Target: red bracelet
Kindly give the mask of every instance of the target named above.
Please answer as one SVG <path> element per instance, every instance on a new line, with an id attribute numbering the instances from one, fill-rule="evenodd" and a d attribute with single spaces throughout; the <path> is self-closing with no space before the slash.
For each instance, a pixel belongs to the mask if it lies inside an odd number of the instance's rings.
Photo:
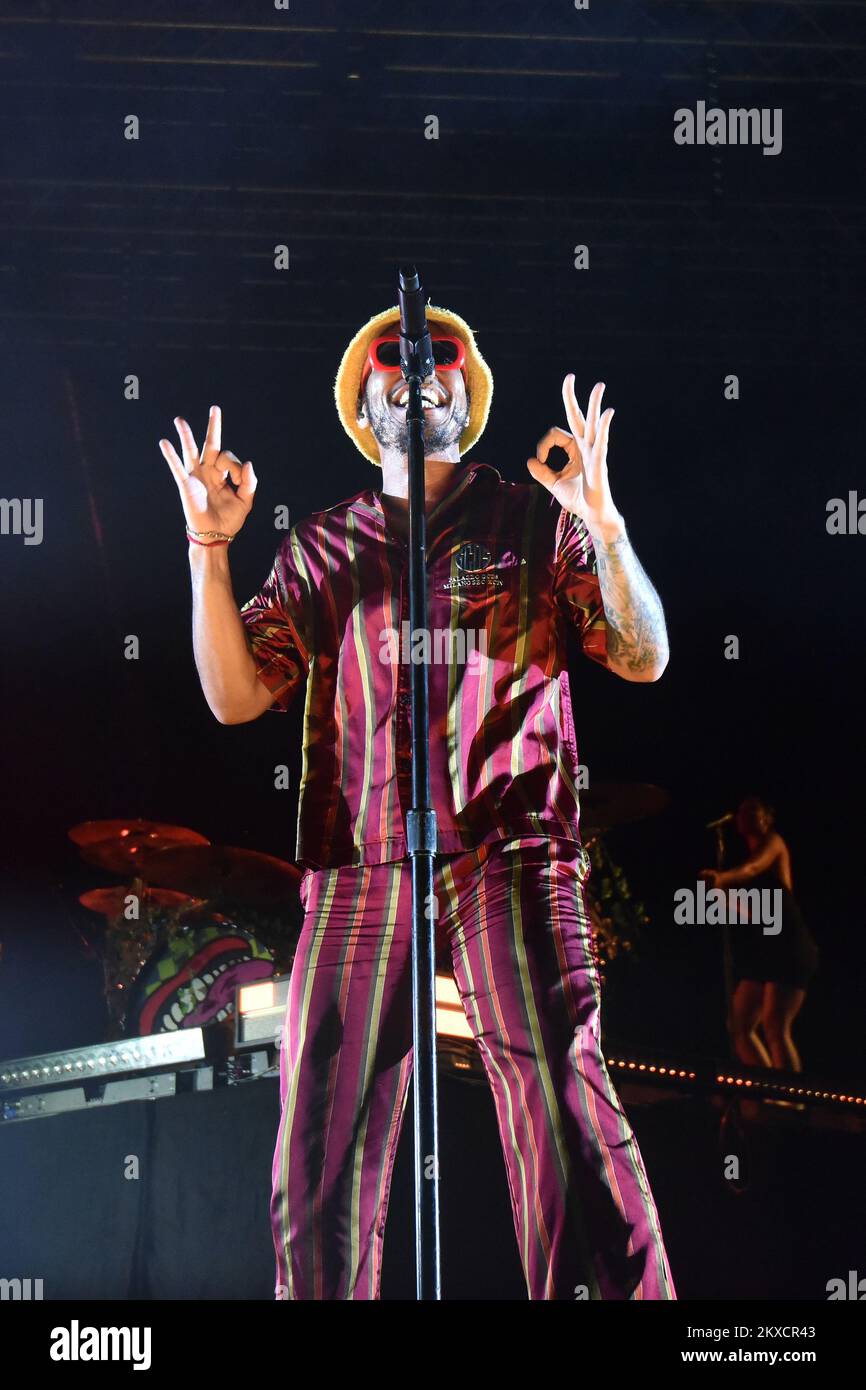
<path id="1" fill-rule="evenodd" d="M 187 537 L 190 542 L 203 547 L 208 548 L 215 546 L 227 546 L 230 542 L 227 540 L 221 540 L 206 542 L 199 541 L 188 532 L 187 533 Z"/>

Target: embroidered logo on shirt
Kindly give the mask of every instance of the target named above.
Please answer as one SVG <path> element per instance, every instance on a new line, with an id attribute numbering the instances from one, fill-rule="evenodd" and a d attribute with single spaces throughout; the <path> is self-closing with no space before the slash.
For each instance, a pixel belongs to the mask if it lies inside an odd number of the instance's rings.
<path id="1" fill-rule="evenodd" d="M 475 592 L 497 592 L 503 590 L 503 578 L 497 571 L 510 569 L 518 563 L 514 552 L 508 549 L 501 553 L 499 560 L 494 560 L 490 547 L 482 542 L 463 542 L 454 556 L 454 566 L 460 573 L 442 583 L 440 592 L 466 591 Z"/>
<path id="2" fill-rule="evenodd" d="M 490 550 L 485 546 L 479 543 L 465 542 L 460 547 L 455 558 L 455 563 L 458 569 L 467 572 L 476 572 L 484 569 L 492 563 L 492 556 Z"/>

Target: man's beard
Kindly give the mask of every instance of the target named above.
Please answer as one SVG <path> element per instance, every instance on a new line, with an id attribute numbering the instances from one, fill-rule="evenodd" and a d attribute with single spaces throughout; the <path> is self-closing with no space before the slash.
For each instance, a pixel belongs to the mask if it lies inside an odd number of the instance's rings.
<path id="1" fill-rule="evenodd" d="M 367 408 L 371 430 L 380 446 L 408 455 L 408 427 L 405 417 L 401 420 L 395 416 L 385 401 L 380 398 L 375 404 L 367 398 Z M 459 423 L 452 407 L 445 418 L 436 423 L 425 414 L 423 433 L 425 453 L 442 452 L 459 441 L 466 427 Z"/>

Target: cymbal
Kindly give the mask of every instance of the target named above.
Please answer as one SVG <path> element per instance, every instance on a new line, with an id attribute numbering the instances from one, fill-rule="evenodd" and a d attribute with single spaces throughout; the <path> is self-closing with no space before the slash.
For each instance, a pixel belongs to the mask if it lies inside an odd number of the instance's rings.
<path id="1" fill-rule="evenodd" d="M 86 862 L 123 875 L 137 871 L 138 862 L 145 850 L 167 849 L 179 845 L 209 845 L 207 838 L 188 828 L 137 818 L 85 821 L 75 826 L 68 832 L 69 836 L 79 847 Z"/>
<path id="2" fill-rule="evenodd" d="M 600 834 L 621 825 L 627 824 L 661 812 L 670 803 L 670 793 L 652 784 L 619 782 L 603 782 L 579 793 L 580 817 L 580 830 L 585 834 Z"/>
<path id="3" fill-rule="evenodd" d="M 126 900 L 133 892 L 132 888 L 122 885 L 93 889 L 81 894 L 78 900 L 81 904 L 93 911 L 110 918 L 123 916 L 126 905 Z M 148 908 L 179 908 L 185 905 L 188 910 L 200 907 L 203 901 L 181 892 L 157 887 L 145 887 L 138 896 L 143 907 Z"/>
<path id="4" fill-rule="evenodd" d="M 283 904 L 291 897 L 301 878 L 301 870 L 294 864 L 266 854 L 241 848 L 205 844 L 180 846 L 163 850 L 150 850 L 138 861 L 139 871 L 165 885 L 205 898 L 224 897 L 253 906 L 267 906 Z"/>

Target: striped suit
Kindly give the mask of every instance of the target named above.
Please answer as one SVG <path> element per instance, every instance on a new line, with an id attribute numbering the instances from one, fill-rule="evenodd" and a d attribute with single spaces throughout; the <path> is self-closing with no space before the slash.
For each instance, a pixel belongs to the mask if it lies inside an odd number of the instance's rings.
<path id="1" fill-rule="evenodd" d="M 437 933 L 450 950 L 456 983 L 492 1088 L 522 1265 L 531 1299 L 666 1299 L 675 1297 L 655 1208 L 635 1139 L 607 1073 L 599 1047 L 599 993 L 581 884 L 587 867 L 584 851 L 566 841 L 535 838 L 499 842 L 441 860 L 435 879 Z M 377 1299 L 389 1187 L 411 1071 L 411 887 L 409 867 L 404 863 L 307 871 L 302 886 L 305 919 L 292 975 L 281 1060 L 282 1113 L 274 1159 L 271 1213 L 276 1251 L 278 1295 L 286 1299 Z"/>
<path id="2" fill-rule="evenodd" d="M 493 1089 L 521 1257 L 531 1298 L 674 1298 L 655 1209 L 637 1146 L 600 1056 L 598 982 L 591 956 L 582 884 L 588 864 L 579 835 L 579 766 L 567 661 L 567 634 L 576 633 L 585 656 L 606 664 L 607 630 L 591 539 L 583 525 L 537 485 L 506 483 L 492 466 L 460 468 L 454 488 L 427 514 L 428 623 L 431 634 L 465 641 L 456 661 L 421 651 L 429 666 L 432 801 L 438 823 L 437 926 Z M 274 1161 L 272 1212 L 279 1296 L 300 1299 L 377 1298 L 389 1184 L 412 1063 L 410 977 L 411 887 L 404 821 L 411 800 L 410 663 L 403 632 L 409 613 L 406 545 L 389 532 L 379 493 L 368 490 L 297 524 L 282 542 L 264 586 L 240 611 L 259 676 L 283 712 L 306 685 L 296 858 L 303 868 L 304 923 L 292 975 L 281 1062 L 282 1113 Z"/>
<path id="3" fill-rule="evenodd" d="M 438 849 L 447 854 L 503 838 L 543 834 L 577 840 L 579 767 L 567 660 L 567 633 L 575 632 L 586 657 L 605 665 L 607 631 L 591 539 L 582 523 L 539 486 L 508 483 L 488 464 L 464 469 L 454 489 L 431 510 L 427 522 L 428 628 L 433 637 L 452 639 L 441 661 L 432 642 L 428 670 L 432 740 L 431 794 L 438 821 Z M 240 609 L 260 678 L 273 694 L 273 710 L 284 711 L 305 686 L 302 777 L 298 805 L 296 860 L 313 868 L 394 862 L 406 855 L 404 815 L 411 802 L 410 681 L 412 658 L 426 654 L 402 638 L 409 619 L 408 547 L 388 531 L 379 494 L 370 491 L 300 521 L 284 539 L 262 589 Z"/>

